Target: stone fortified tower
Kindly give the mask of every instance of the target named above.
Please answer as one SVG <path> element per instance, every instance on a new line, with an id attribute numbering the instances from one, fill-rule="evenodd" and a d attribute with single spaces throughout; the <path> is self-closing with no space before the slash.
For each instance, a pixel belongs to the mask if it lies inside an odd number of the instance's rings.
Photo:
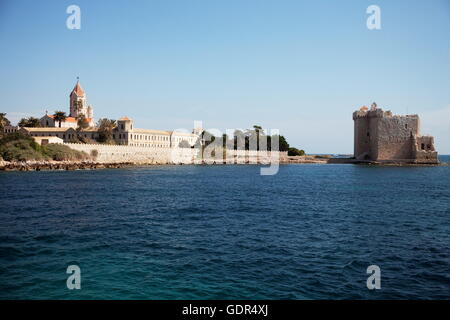
<path id="1" fill-rule="evenodd" d="M 393 115 L 391 111 L 380 110 L 374 102 L 369 110 L 366 106 L 361 108 L 353 113 L 354 127 L 354 153 L 355 159 L 360 160 L 387 162 L 422 163 L 438 163 L 437 154 L 434 147 L 434 138 L 431 136 L 420 136 L 420 120 L 418 115 L 404 115 L 406 116 Z"/>

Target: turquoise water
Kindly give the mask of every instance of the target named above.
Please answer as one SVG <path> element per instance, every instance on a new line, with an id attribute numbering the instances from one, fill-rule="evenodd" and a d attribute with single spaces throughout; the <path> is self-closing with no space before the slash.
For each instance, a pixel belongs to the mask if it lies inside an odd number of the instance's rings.
<path id="1" fill-rule="evenodd" d="M 69 299 L 323 299 L 450 298 L 450 167 L 386 167 L 347 165 L 283 165 L 276 176 L 259 176 L 259 166 L 159 166 L 125 169 L 62 172 L 0 172 L 0 298 Z M 373 264 L 380 266 L 382 290 L 369 291 L 366 286 L 366 268 Z M 76 263 L 81 269 L 81 290 L 67 290 L 66 285 L 66 267 Z"/>

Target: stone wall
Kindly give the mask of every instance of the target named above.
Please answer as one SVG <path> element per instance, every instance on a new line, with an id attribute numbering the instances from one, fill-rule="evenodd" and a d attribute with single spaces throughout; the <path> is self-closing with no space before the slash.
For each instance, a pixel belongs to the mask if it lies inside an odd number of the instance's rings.
<path id="1" fill-rule="evenodd" d="M 412 149 L 413 137 L 419 135 L 419 120 L 417 115 L 410 116 L 395 116 L 378 118 L 378 125 L 377 123 L 378 131 L 376 137 L 376 160 L 387 160 L 408 159 L 412 159 Z"/>
<path id="2" fill-rule="evenodd" d="M 73 149 L 80 151 L 83 151 L 95 158 L 95 161 L 102 163 L 118 163 L 129 162 L 141 164 L 166 164 L 174 162 L 186 162 L 187 158 L 191 163 L 192 159 L 192 149 L 182 150 L 184 154 L 180 154 L 179 160 L 176 156 L 179 152 L 172 152 L 172 149 L 168 148 L 148 147 L 143 147 L 119 145 L 87 144 L 66 143 L 66 145 Z"/>
<path id="3" fill-rule="evenodd" d="M 224 153 L 227 155 L 227 161 L 222 158 L 223 150 L 216 152 L 217 156 L 202 157 L 198 149 L 188 148 L 167 148 L 145 147 L 118 145 L 88 144 L 64 143 L 69 147 L 76 150 L 85 152 L 94 157 L 95 161 L 102 163 L 119 163 L 130 162 L 140 164 L 197 164 L 204 163 L 208 164 L 231 163 L 270 163 L 286 157 L 288 152 L 270 152 L 239 150 L 228 150 Z"/>

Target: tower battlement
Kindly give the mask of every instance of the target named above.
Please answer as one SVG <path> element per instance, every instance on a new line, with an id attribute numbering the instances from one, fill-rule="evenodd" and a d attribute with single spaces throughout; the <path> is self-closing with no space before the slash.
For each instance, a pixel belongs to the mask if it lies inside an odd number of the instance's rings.
<path id="1" fill-rule="evenodd" d="M 377 108 L 378 109 L 372 110 L 359 110 L 354 112 L 353 115 L 353 120 L 355 120 L 359 118 L 397 118 L 399 119 L 405 117 L 414 119 L 418 119 L 420 117 L 416 114 L 406 115 L 395 115 L 389 110 L 385 111 Z"/>

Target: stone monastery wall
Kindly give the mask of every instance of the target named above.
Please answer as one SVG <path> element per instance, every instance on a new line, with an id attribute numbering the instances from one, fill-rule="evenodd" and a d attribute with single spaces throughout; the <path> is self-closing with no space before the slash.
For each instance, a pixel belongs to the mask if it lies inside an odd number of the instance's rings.
<path id="1" fill-rule="evenodd" d="M 225 163 L 219 151 L 215 157 L 209 156 L 203 160 L 198 149 L 186 148 L 166 148 L 119 145 L 87 144 L 68 143 L 64 144 L 75 150 L 82 151 L 94 157 L 96 161 L 102 163 L 117 163 L 130 162 L 140 164 L 198 164 L 202 163 L 211 164 Z M 277 161 L 273 159 L 282 159 L 287 157 L 287 152 L 272 152 L 256 151 L 234 150 L 227 150 L 227 163 L 269 163 Z"/>

